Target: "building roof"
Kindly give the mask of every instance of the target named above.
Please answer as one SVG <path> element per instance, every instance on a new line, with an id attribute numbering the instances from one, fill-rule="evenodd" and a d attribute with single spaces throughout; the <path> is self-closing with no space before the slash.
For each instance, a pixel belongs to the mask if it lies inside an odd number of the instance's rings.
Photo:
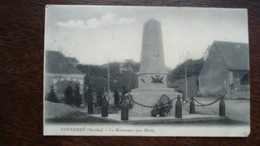
<path id="1" fill-rule="evenodd" d="M 225 62 L 230 70 L 249 70 L 249 49 L 248 44 L 244 43 L 230 42 L 219 41 L 215 41 L 213 44 L 219 51 Z"/>
<path id="2" fill-rule="evenodd" d="M 71 74 L 83 74 L 82 72 L 78 70 L 76 66 L 75 66 L 61 53 L 57 51 L 48 51 L 50 50 L 46 51 L 46 60 L 45 69 L 46 73 L 54 73 Z"/>
<path id="3" fill-rule="evenodd" d="M 78 63 L 79 62 L 76 58 L 72 57 L 66 57 L 66 58 L 68 61 Z"/>

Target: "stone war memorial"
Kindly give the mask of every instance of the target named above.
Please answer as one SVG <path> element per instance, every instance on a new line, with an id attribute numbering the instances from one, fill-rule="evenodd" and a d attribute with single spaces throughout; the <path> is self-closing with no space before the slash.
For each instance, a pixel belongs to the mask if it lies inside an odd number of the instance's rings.
<path id="1" fill-rule="evenodd" d="M 138 79 L 138 88 L 134 89 L 123 97 L 121 107 L 121 112 L 117 115 L 108 119 L 116 119 L 123 122 L 128 120 L 128 123 L 166 123 L 202 121 L 221 121 L 228 119 L 225 113 L 225 103 L 223 95 L 218 98 L 214 101 L 208 104 L 202 104 L 192 97 L 186 100 L 183 96 L 182 93 L 176 92 L 174 88 L 167 88 L 167 72 L 165 64 L 163 43 L 161 22 L 153 18 L 144 23 L 143 29 L 143 33 L 141 53 L 141 59 L 139 72 L 137 73 Z M 199 114 L 195 112 L 195 106 L 207 106 L 217 103 L 215 102 L 219 101 L 219 116 L 215 115 Z M 189 105 L 189 112 L 182 109 L 185 104 Z M 121 119 L 118 118 L 121 113 Z M 126 107 L 129 110 L 125 110 Z"/>
<path id="2" fill-rule="evenodd" d="M 174 98 L 181 94 L 177 92 L 172 88 L 167 88 L 167 72 L 165 64 L 164 56 L 163 41 L 162 35 L 161 24 L 157 19 L 151 19 L 144 23 L 143 32 L 143 36 L 141 54 L 141 58 L 140 69 L 138 73 L 138 88 L 134 89 L 130 92 L 134 101 L 141 104 L 146 105 L 154 105 L 159 99 L 162 95 L 166 95 L 171 98 Z M 144 116 L 148 117 L 151 116 L 151 109 L 144 107 L 145 106 L 134 105 L 133 109 L 130 112 L 130 116 Z"/>

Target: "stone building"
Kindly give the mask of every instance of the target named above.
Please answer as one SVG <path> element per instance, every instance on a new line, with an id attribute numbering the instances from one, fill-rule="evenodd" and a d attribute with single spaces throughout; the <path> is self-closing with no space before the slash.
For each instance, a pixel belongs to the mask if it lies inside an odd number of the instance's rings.
<path id="1" fill-rule="evenodd" d="M 45 75 L 44 81 L 45 79 L 44 86 L 45 90 L 45 95 L 50 92 L 50 88 L 53 84 L 56 93 L 61 100 L 64 96 L 64 92 L 68 84 L 70 84 L 74 87 L 77 83 L 78 84 L 80 88 L 80 94 L 83 95 L 84 79 L 85 74 L 84 74 L 78 70 L 76 66 L 78 62 L 76 58 L 66 57 L 61 53 L 57 51 L 46 51 L 45 57 L 45 72 L 44 77 Z"/>
<path id="2" fill-rule="evenodd" d="M 205 95 L 213 95 L 218 96 L 221 94 L 225 94 L 226 98 L 237 99 L 241 98 L 246 99 L 250 98 L 249 92 L 250 94 L 249 75 L 249 49 L 248 44 L 243 43 L 231 42 L 215 41 L 211 46 L 207 58 L 199 76 L 199 90 L 200 94 Z"/>

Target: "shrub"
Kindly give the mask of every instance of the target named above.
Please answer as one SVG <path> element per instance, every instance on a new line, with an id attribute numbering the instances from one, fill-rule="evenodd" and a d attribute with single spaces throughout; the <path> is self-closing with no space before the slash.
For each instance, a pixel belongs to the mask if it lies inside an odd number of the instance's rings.
<path id="1" fill-rule="evenodd" d="M 75 104 L 73 102 L 73 97 L 74 99 L 73 95 L 74 97 L 73 93 L 73 89 L 70 83 L 67 85 L 67 87 L 64 94 L 65 98 L 65 103 L 71 105 Z"/>
<path id="2" fill-rule="evenodd" d="M 114 105 L 117 107 L 119 104 L 119 97 L 120 97 L 118 92 L 117 89 L 114 93 Z"/>
<path id="3" fill-rule="evenodd" d="M 58 99 L 56 94 L 54 90 L 54 86 L 52 85 L 50 89 L 50 91 L 47 96 L 46 99 L 47 100 L 51 102 L 58 102 Z"/>
<path id="4" fill-rule="evenodd" d="M 78 84 L 77 83 L 74 91 L 75 99 L 74 98 L 75 102 L 75 105 L 78 107 L 80 107 L 80 105 L 82 101 L 80 93 L 80 89 Z"/>

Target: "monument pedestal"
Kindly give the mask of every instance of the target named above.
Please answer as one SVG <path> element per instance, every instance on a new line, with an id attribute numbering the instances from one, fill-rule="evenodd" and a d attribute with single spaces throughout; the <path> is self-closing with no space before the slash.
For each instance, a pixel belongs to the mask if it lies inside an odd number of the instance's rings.
<path id="1" fill-rule="evenodd" d="M 179 95 L 181 95 L 182 94 L 177 92 L 173 89 L 171 88 L 138 88 L 133 90 L 129 93 L 132 95 L 134 101 L 141 104 L 148 106 L 154 106 L 162 95 L 167 95 L 171 100 Z M 153 108 L 146 107 L 138 105 L 134 103 L 133 102 L 133 107 L 129 112 L 129 116 L 136 117 L 151 117 L 151 111 Z M 174 102 L 173 100 L 173 105 L 175 105 L 176 99 Z M 173 112 L 174 108 L 174 106 L 172 109 Z"/>

